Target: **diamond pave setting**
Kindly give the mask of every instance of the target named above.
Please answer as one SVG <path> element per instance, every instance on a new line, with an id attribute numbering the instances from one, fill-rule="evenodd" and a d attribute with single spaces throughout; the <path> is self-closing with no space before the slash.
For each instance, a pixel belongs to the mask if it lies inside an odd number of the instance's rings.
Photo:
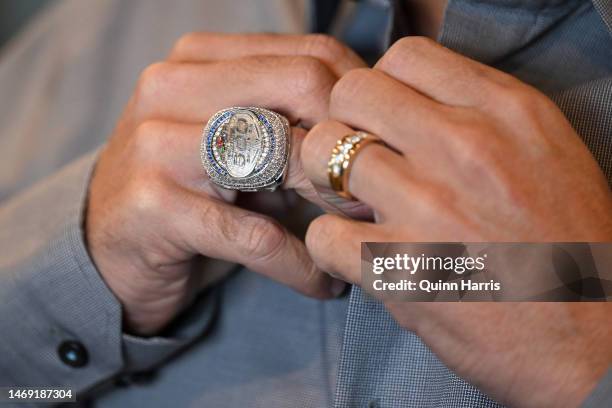
<path id="1" fill-rule="evenodd" d="M 328 164 L 328 176 L 330 185 L 335 192 L 341 197 L 352 200 L 353 196 L 348 190 L 349 175 L 352 163 L 360 150 L 365 146 L 371 143 L 375 143 L 384 144 L 378 137 L 362 131 L 358 131 L 355 133 L 346 135 L 341 139 L 337 141 L 336 145 L 333 149 Z"/>
<path id="2" fill-rule="evenodd" d="M 203 131 L 200 153 L 203 166 L 210 180 L 223 188 L 244 191 L 273 190 L 282 183 L 287 167 L 290 146 L 289 142 L 290 128 L 288 120 L 280 114 L 258 107 L 231 107 L 218 112 L 210 118 Z"/>
<path id="3" fill-rule="evenodd" d="M 328 170 L 334 178 L 342 177 L 343 172 L 346 170 L 350 162 L 351 155 L 355 153 L 361 142 L 370 137 L 368 133 L 359 131 L 354 134 L 348 135 L 338 141 L 332 152 L 328 165 Z"/>

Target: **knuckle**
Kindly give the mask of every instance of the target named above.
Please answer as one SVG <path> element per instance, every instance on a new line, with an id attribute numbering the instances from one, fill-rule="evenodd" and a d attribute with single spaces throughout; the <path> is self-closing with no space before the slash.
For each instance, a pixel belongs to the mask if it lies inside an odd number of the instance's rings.
<path id="1" fill-rule="evenodd" d="M 130 139 L 129 146 L 133 154 L 137 157 L 145 157 L 153 155 L 164 150 L 164 139 L 163 137 L 166 133 L 166 125 L 164 122 L 152 120 L 146 120 L 137 125 Z"/>
<path id="2" fill-rule="evenodd" d="M 525 89 L 518 88 L 513 86 L 499 86 L 498 91 L 504 101 L 505 109 L 510 109 L 513 111 L 520 111 L 529 110 L 535 102 L 533 98 L 536 97 L 532 93 Z"/>
<path id="3" fill-rule="evenodd" d="M 455 150 L 458 156 L 462 162 L 471 163 L 478 162 L 484 155 L 484 148 L 487 144 L 483 134 L 486 133 L 487 125 L 478 123 L 479 124 L 467 124 L 455 128 L 455 137 L 453 138 Z"/>
<path id="4" fill-rule="evenodd" d="M 516 115 L 531 115 L 536 111 L 544 99 L 543 95 L 527 86 L 516 81 L 488 81 L 488 93 L 496 97 L 489 99 L 491 109 L 503 110 L 504 115 L 516 119 Z"/>
<path id="5" fill-rule="evenodd" d="M 412 50 L 421 50 L 439 46 L 437 42 L 430 38 L 425 36 L 406 36 L 408 37 L 403 37 L 397 41 L 394 45 L 397 45 L 398 48 L 409 51 Z"/>
<path id="6" fill-rule="evenodd" d="M 481 120 L 476 120 L 474 124 L 458 127 L 455 136 L 454 143 L 455 156 L 465 175 L 477 179 L 504 180 L 507 175 L 504 169 L 501 165 L 501 156 L 506 149 L 500 146 L 496 138 L 492 138 L 491 135 L 496 133 L 496 129 L 488 122 Z"/>
<path id="7" fill-rule="evenodd" d="M 336 231 L 332 231 L 330 216 L 324 215 L 314 219 L 310 224 L 307 230 L 305 240 L 305 245 L 315 260 L 318 265 L 324 269 L 328 269 L 328 265 L 321 264 L 323 259 L 322 255 L 325 248 L 329 248 L 333 244 L 333 240 L 332 236 L 338 232 Z"/>
<path id="8" fill-rule="evenodd" d="M 430 48 L 440 46 L 435 41 L 427 37 L 421 36 L 408 36 L 400 39 L 393 44 L 385 54 L 387 56 L 392 58 L 397 57 L 401 57 L 412 54 L 421 54 Z"/>
<path id="9" fill-rule="evenodd" d="M 395 72 L 398 68 L 401 69 L 407 67 L 407 62 L 406 57 L 403 53 L 399 53 L 396 48 L 391 47 L 380 59 L 376 64 L 376 68 L 381 70 L 385 72 Z"/>
<path id="10" fill-rule="evenodd" d="M 324 59 L 328 59 L 333 60 L 344 54 L 346 50 L 345 46 L 335 38 L 329 35 L 323 34 L 310 34 L 306 36 L 305 45 L 307 54 L 318 56 Z"/>
<path id="11" fill-rule="evenodd" d="M 142 142 L 147 142 L 149 139 L 157 137 L 165 132 L 165 125 L 163 122 L 156 120 L 145 120 L 137 125 L 134 131 L 134 138 Z"/>
<path id="12" fill-rule="evenodd" d="M 418 49 L 429 48 L 438 46 L 438 43 L 430 38 L 420 35 L 415 35 L 413 36 L 403 37 L 396 41 L 395 43 L 398 47 L 406 49 Z"/>
<path id="13" fill-rule="evenodd" d="M 161 182 L 156 182 L 154 178 L 144 174 L 140 174 L 131 178 L 126 188 L 124 199 L 127 205 L 130 209 L 131 213 L 136 214 L 142 219 L 154 219 L 159 216 L 161 211 L 163 211 L 164 203 L 166 194 L 164 194 L 164 187 Z"/>
<path id="14" fill-rule="evenodd" d="M 286 239 L 286 235 L 282 226 L 277 222 L 269 218 L 257 215 L 246 215 L 240 219 L 241 230 L 246 229 L 244 236 L 244 247 L 245 255 L 251 258 L 260 259 L 264 259 L 272 257 L 281 249 Z"/>
<path id="15" fill-rule="evenodd" d="M 483 145 L 475 138 L 471 138 L 463 138 L 459 144 L 459 160 L 465 169 L 472 169 L 474 173 L 478 174 L 491 171 L 489 158 L 490 158 L 488 150 L 483 148 Z"/>
<path id="16" fill-rule="evenodd" d="M 314 57 L 304 56 L 298 56 L 293 58 L 292 64 L 297 73 L 291 76 L 292 80 L 289 85 L 294 97 L 316 99 L 326 98 L 325 95 L 329 94 L 335 80 L 330 70 L 320 61 Z"/>
<path id="17" fill-rule="evenodd" d="M 395 42 L 381 58 L 375 67 L 387 72 L 394 72 L 404 70 L 411 65 L 411 61 L 420 58 L 433 47 L 439 47 L 439 44 L 427 37 L 417 36 L 412 36 L 408 37 L 404 37 Z"/>
<path id="18" fill-rule="evenodd" d="M 559 139 L 543 132 L 544 123 L 557 123 L 564 118 L 557 105 L 544 94 L 528 85 L 514 81 L 505 84 L 499 85 L 493 85 L 497 94 L 495 98 L 489 98 L 487 105 L 487 110 L 502 123 L 506 124 L 506 129 L 529 141 L 528 147 L 530 152 L 536 154 L 549 154 L 556 151 Z"/>
<path id="19" fill-rule="evenodd" d="M 330 100 L 331 105 L 341 105 L 345 103 L 350 103 L 356 96 L 360 94 L 367 85 L 373 79 L 374 73 L 370 68 L 359 68 L 358 69 L 354 69 L 346 73 L 341 79 L 337 81 L 332 90 Z"/>
<path id="20" fill-rule="evenodd" d="M 198 32 L 191 32 L 182 35 L 175 43 L 170 54 L 172 57 L 180 59 L 183 55 L 187 54 L 196 44 L 201 43 L 204 39 L 205 34 Z"/>
<path id="21" fill-rule="evenodd" d="M 171 64 L 166 62 L 157 62 L 151 65 L 150 65 L 143 70 L 139 78 L 136 89 L 135 95 L 139 104 L 143 103 L 147 103 L 147 101 L 154 101 L 158 95 L 164 84 L 168 83 L 171 70 Z"/>

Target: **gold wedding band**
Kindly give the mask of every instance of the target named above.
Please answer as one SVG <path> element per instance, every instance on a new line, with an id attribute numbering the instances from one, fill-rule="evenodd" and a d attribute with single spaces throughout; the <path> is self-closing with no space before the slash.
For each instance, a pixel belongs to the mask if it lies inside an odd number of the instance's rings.
<path id="1" fill-rule="evenodd" d="M 332 188 L 340 197 L 351 200 L 354 198 L 348 189 L 349 175 L 354 159 L 358 152 L 364 147 L 372 143 L 384 144 L 380 138 L 371 134 L 361 131 L 351 134 L 349 134 L 338 140 L 332 151 L 330 159 L 328 163 L 328 171 L 329 181 Z"/>

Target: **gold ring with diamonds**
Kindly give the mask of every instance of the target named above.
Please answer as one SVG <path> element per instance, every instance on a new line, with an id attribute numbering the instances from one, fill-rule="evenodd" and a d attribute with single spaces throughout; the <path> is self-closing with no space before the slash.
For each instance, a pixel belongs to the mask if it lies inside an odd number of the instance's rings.
<path id="1" fill-rule="evenodd" d="M 352 164 L 357 153 L 364 147 L 372 143 L 384 144 L 380 138 L 371 134 L 361 131 L 355 133 L 346 135 L 341 139 L 337 141 L 336 145 L 333 149 L 328 164 L 328 171 L 329 181 L 332 188 L 339 196 L 350 200 L 355 199 L 348 190 L 349 176 Z"/>

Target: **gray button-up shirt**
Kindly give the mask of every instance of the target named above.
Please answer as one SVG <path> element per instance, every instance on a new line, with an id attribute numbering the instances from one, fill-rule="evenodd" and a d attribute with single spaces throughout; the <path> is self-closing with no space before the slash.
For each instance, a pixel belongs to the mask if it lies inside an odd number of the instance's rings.
<path id="1" fill-rule="evenodd" d="M 84 246 L 81 222 L 89 175 L 95 160 L 95 149 L 109 136 L 141 69 L 166 55 L 173 41 L 183 33 L 196 30 L 306 32 L 309 3 L 301 0 L 256 0 L 237 3 L 208 0 L 113 0 L 90 2 L 63 0 L 50 7 L 3 51 L 0 65 L 0 287 L 0 385 L 71 386 L 98 407 L 150 406 L 271 407 L 365 407 L 492 407 L 498 404 L 448 370 L 413 334 L 399 328 L 380 304 L 367 299 L 355 288 L 349 298 L 323 302 L 302 297 L 288 289 L 245 270 L 206 292 L 165 337 L 137 338 L 121 333 L 121 308 L 98 274 Z M 484 1 L 450 0 L 439 39 L 447 47 L 508 72 L 545 91 L 561 108 L 590 147 L 610 181 L 612 174 L 612 4 L 604 0 L 502 0 Z M 78 342 L 87 352 L 88 362 L 82 367 L 67 365 L 57 349 L 68 341 Z M 593 407 L 612 405 L 612 376 L 606 377 L 586 403 Z M 410 34 L 400 15 L 394 14 L 393 36 Z"/>

